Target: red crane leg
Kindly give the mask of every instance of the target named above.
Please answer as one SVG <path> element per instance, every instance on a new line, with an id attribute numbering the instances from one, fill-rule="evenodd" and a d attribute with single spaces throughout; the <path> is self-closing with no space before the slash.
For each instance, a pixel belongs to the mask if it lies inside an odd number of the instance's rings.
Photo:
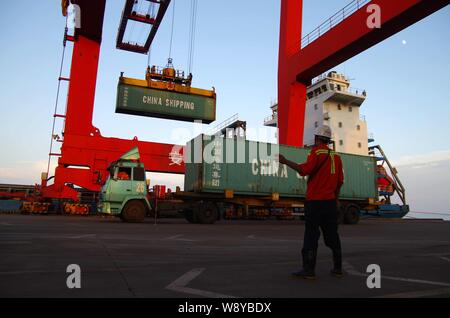
<path id="1" fill-rule="evenodd" d="M 95 129 L 92 124 L 97 75 L 100 50 L 100 43 L 79 35 L 74 45 L 70 77 L 67 106 L 66 118 L 64 132 L 65 135 L 83 135 L 88 136 L 95 133 Z"/>
<path id="2" fill-rule="evenodd" d="M 279 143 L 281 144 L 299 147 L 303 145 L 304 122 L 305 116 L 306 94 L 307 83 L 297 83 L 295 75 L 292 75 L 290 62 L 291 56 L 298 52 L 300 48 L 300 41 L 302 29 L 302 0 L 281 0 L 281 14 L 279 58 L 278 89 L 278 117 Z"/>
<path id="3" fill-rule="evenodd" d="M 107 177 L 109 164 L 134 147 L 138 147 L 141 155 L 141 159 L 149 171 L 164 172 L 181 174 L 185 172 L 184 163 L 180 161 L 183 148 L 178 146 L 179 152 L 173 153 L 174 145 L 145 142 L 140 142 L 137 138 L 130 140 L 103 137 L 100 132 L 92 123 L 98 66 L 100 51 L 105 0 L 72 0 L 72 3 L 80 6 L 81 18 L 81 28 L 76 29 L 71 69 L 64 134 L 64 141 L 61 147 L 61 157 L 59 158 L 52 185 L 48 186 L 48 180 L 43 180 L 41 190 L 43 198 L 50 198 L 78 200 L 78 192 L 68 185 L 75 185 L 93 191 L 99 191 Z"/>
<path id="4" fill-rule="evenodd" d="M 278 114 L 279 143 L 285 145 L 299 147 L 303 146 L 304 125 L 305 117 L 305 111 L 306 101 L 307 85 L 297 82 L 285 83 L 282 88 L 279 89 Z"/>

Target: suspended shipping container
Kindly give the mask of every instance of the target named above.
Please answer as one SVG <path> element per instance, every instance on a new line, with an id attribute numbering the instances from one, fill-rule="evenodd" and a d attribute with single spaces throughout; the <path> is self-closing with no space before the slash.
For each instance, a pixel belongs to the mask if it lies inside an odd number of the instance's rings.
<path id="1" fill-rule="evenodd" d="M 193 122 L 198 120 L 204 123 L 210 123 L 216 120 L 216 95 L 214 91 L 206 90 L 165 82 L 151 81 L 132 79 L 121 77 L 119 81 L 116 106 L 116 113 L 120 113 L 143 116 Z"/>

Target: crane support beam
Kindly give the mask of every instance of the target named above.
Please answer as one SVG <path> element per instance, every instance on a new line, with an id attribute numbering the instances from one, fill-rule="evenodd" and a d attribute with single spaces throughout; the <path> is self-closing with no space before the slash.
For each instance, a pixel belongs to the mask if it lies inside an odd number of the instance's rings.
<path id="1" fill-rule="evenodd" d="M 116 47 L 119 49 L 142 54 L 147 54 L 154 39 L 164 16 L 170 4 L 171 0 L 144 0 L 154 3 L 159 4 L 159 8 L 155 17 L 144 15 L 138 12 L 132 11 L 135 4 L 135 0 L 126 0 L 125 6 L 124 8 L 117 38 Z M 150 24 L 151 26 L 146 42 L 142 45 L 130 43 L 124 41 L 125 32 L 129 21 L 139 22 L 145 24 Z"/>
<path id="2" fill-rule="evenodd" d="M 280 44 L 279 53 L 278 114 L 279 142 L 284 145 L 303 146 L 304 115 L 306 104 L 306 87 L 311 84 L 312 79 L 335 66 L 364 51 L 448 5 L 450 0 L 404 0 L 400 1 L 384 0 L 373 0 L 369 2 L 361 0 L 355 0 L 350 4 L 357 5 L 357 10 L 337 24 L 333 24 L 336 15 L 329 19 L 330 28 L 325 32 L 318 31 L 318 38 L 302 47 L 301 33 L 302 15 L 302 0 L 281 0 L 281 7 Z"/>
<path id="3" fill-rule="evenodd" d="M 300 49 L 291 59 L 292 71 L 291 76 L 295 77 L 298 82 L 309 83 L 311 79 L 319 75 L 333 67 L 364 51 L 439 10 L 449 4 L 450 0 L 404 0 L 400 1 L 384 0 L 372 0 L 347 18 L 304 48 Z M 380 23 L 379 28 L 374 28 L 373 22 L 379 12 Z"/>

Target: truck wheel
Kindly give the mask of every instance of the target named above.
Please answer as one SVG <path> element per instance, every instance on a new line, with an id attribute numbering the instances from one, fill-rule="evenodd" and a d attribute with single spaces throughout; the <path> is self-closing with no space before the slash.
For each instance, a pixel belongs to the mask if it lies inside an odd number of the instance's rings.
<path id="1" fill-rule="evenodd" d="M 189 223 L 193 224 L 198 223 L 195 220 L 194 215 L 194 211 L 191 209 L 185 209 L 183 212 L 185 218 Z"/>
<path id="2" fill-rule="evenodd" d="M 347 224 L 356 224 L 359 222 L 360 214 L 360 209 L 358 205 L 354 204 L 350 204 L 346 206 L 344 217 L 344 222 Z"/>
<path id="3" fill-rule="evenodd" d="M 121 217 L 122 216 L 122 221 L 129 223 L 141 223 L 144 221 L 146 213 L 146 208 L 143 202 L 138 200 L 134 200 L 129 202 L 128 202 L 123 209 Z"/>
<path id="4" fill-rule="evenodd" d="M 211 224 L 215 223 L 218 218 L 219 214 L 218 208 L 216 204 L 212 202 L 204 202 L 206 203 L 201 203 L 195 211 L 197 221 L 201 224 Z"/>

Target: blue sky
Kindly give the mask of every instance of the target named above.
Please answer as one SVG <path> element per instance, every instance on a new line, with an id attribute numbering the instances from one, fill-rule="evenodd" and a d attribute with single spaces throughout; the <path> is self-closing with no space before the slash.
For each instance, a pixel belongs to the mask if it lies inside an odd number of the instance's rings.
<path id="1" fill-rule="evenodd" d="M 449 6 L 335 68 L 353 78 L 352 85 L 368 92 L 368 98 L 361 108 L 367 119 L 369 130 L 393 160 L 409 171 L 416 160 L 446 162 L 450 159 L 448 119 L 450 115 L 450 84 L 449 80 L 450 62 L 450 47 L 448 32 L 450 25 L 450 8 Z M 65 21 L 60 12 L 60 1 L 41 1 L 18 0 L 10 2 L 0 1 L 0 69 L 2 73 L 0 84 L 2 96 L 0 103 L 0 145 L 2 152 L 0 159 L 0 182 L 28 183 L 37 182 L 46 161 L 62 46 L 62 38 Z M 277 95 L 277 60 L 280 4 L 278 0 L 249 0 L 239 1 L 199 0 L 198 18 L 194 66 L 194 86 L 204 88 L 216 87 L 218 95 L 218 121 L 237 113 L 254 129 L 261 127 L 264 118 L 270 114 L 269 104 Z M 124 0 L 108 0 L 106 11 L 94 117 L 94 123 L 104 135 L 162 142 L 171 142 L 171 131 L 178 128 L 192 129 L 192 124 L 123 115 L 114 113 L 117 80 L 121 71 L 130 77 L 143 78 L 147 62 L 147 56 L 115 50 L 116 35 Z M 176 0 L 176 16 L 173 47 L 174 65 L 180 69 L 187 69 L 190 0 Z M 304 0 L 304 33 L 310 31 L 351 0 Z M 171 8 L 162 24 L 154 43 L 151 59 L 153 64 L 164 65 L 168 57 L 171 19 Z M 441 210 L 450 205 L 448 195 L 442 194 L 440 204 L 432 209 Z M 420 179 L 410 181 L 412 188 L 428 183 L 426 172 Z M 71 47 L 69 43 L 64 75 L 68 75 Z M 417 209 L 429 207 L 422 198 Z M 62 92 L 65 97 L 66 89 L 63 83 Z M 421 172 L 428 167 L 424 163 Z M 447 183 L 439 185 L 447 189 Z M 61 109 L 65 101 L 62 97 Z"/>

